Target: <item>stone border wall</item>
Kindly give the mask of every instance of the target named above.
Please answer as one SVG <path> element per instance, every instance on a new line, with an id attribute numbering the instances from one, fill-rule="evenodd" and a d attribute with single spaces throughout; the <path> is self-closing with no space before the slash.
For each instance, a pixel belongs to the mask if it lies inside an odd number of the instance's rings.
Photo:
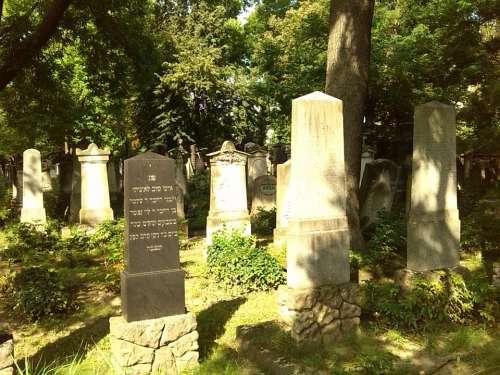
<path id="1" fill-rule="evenodd" d="M 331 343 L 347 332 L 357 332 L 359 328 L 361 311 L 358 288 L 356 284 L 349 283 L 335 286 L 326 286 L 310 289 L 293 289 L 282 285 L 278 290 L 278 303 L 281 317 L 291 329 L 292 337 L 299 342 L 321 342 L 325 344 Z"/>
<path id="2" fill-rule="evenodd" d="M 14 346 L 13 337 L 11 334 L 0 332 L 0 375 L 14 375 Z"/>
<path id="3" fill-rule="evenodd" d="M 177 374 L 186 369 L 197 365 L 199 356 L 198 349 L 198 336 L 196 318 L 194 314 L 189 313 L 178 315 L 155 319 L 127 323 L 123 317 L 110 317 L 110 338 L 113 357 L 117 363 L 128 375 L 157 374 L 167 374 L 172 375 Z"/>

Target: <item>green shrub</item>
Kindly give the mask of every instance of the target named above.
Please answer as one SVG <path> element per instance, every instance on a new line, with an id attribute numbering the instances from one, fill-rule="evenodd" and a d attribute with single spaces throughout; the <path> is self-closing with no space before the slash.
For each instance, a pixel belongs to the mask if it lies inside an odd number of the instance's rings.
<path id="1" fill-rule="evenodd" d="M 364 310 L 380 317 L 384 321 L 392 325 L 415 329 L 432 322 L 447 322 L 462 323 L 473 318 L 473 314 L 476 306 L 476 299 L 475 295 L 466 284 L 462 276 L 454 273 L 443 273 L 438 281 L 429 281 L 422 278 L 415 278 L 411 290 L 402 293 L 400 286 L 390 281 L 383 282 L 371 281 L 365 283 L 363 287 L 364 297 Z"/>
<path id="2" fill-rule="evenodd" d="M 354 259 L 360 266 L 366 268 L 375 275 L 390 275 L 397 269 L 403 266 L 406 247 L 406 228 L 404 220 L 401 214 L 392 213 L 384 211 L 377 212 L 378 220 L 370 225 L 364 233 L 368 238 L 366 252 L 354 254 Z"/>
<path id="3" fill-rule="evenodd" d="M 30 321 L 36 321 L 41 318 L 57 314 L 71 312 L 75 307 L 74 294 L 71 289 L 63 281 L 58 274 L 45 268 L 37 267 L 30 267 L 22 270 L 16 274 L 13 280 L 13 292 L 14 310 Z"/>
<path id="4" fill-rule="evenodd" d="M 187 186 L 187 193 L 185 202 L 186 204 L 186 218 L 188 219 L 190 228 L 200 229 L 201 228 L 205 228 L 206 224 L 206 218 L 208 214 L 210 202 L 209 203 L 210 195 L 210 181 L 208 171 L 199 172 L 190 179 Z"/>
<path id="5" fill-rule="evenodd" d="M 234 287 L 245 292 L 259 290 L 268 290 L 276 287 L 285 282 L 285 276 L 284 271 L 276 259 L 264 250 L 255 246 L 255 237 L 244 235 L 242 231 L 235 230 L 231 231 L 223 231 L 213 234 L 213 243 L 208 249 L 208 256 L 207 260 L 209 268 L 209 272 L 218 280 L 224 282 L 227 286 Z"/>
<path id="6" fill-rule="evenodd" d="M 260 235 L 269 235 L 273 234 L 273 230 L 276 226 L 276 209 L 267 210 L 259 206 L 256 214 L 252 215 L 251 223 L 253 232 Z"/>

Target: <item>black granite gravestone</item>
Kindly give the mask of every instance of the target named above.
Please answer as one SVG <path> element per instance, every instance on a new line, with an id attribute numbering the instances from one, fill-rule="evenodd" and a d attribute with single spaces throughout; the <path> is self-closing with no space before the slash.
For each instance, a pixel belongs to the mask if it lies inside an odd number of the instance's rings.
<path id="1" fill-rule="evenodd" d="M 125 270 L 121 276 L 122 315 L 129 322 L 185 313 L 184 273 L 180 268 L 177 229 L 175 174 L 175 160 L 155 153 L 148 152 L 126 160 L 125 161 L 124 190 L 125 225 Z"/>

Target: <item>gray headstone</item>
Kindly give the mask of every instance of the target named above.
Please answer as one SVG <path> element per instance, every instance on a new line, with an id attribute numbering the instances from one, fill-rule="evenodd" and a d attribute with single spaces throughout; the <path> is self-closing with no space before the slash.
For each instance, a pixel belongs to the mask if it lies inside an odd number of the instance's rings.
<path id="1" fill-rule="evenodd" d="M 254 187 L 251 209 L 251 214 L 253 215 L 258 213 L 258 209 L 261 208 L 265 210 L 270 210 L 276 207 L 276 177 L 267 175 L 258 177 L 253 183 Z"/>
<path id="2" fill-rule="evenodd" d="M 129 322 L 185 313 L 184 272 L 180 269 L 177 227 L 175 169 L 175 161 L 159 154 L 150 152 L 125 160 L 125 181 L 124 185 L 125 229 L 126 244 L 125 249 L 125 270 L 121 276 L 122 288 L 121 292 L 123 317 Z"/>

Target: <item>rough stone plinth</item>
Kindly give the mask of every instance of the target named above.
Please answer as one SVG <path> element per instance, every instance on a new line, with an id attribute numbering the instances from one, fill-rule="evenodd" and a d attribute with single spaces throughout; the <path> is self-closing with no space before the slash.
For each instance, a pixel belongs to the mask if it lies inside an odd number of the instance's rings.
<path id="1" fill-rule="evenodd" d="M 306 289 L 295 289 L 283 286 L 278 289 L 278 302 L 280 315 L 286 324 L 290 326 L 292 337 L 298 342 L 321 342 L 325 345 L 336 340 L 345 333 L 357 332 L 359 326 L 361 311 L 358 286 L 354 284 L 348 283 L 347 284 Z"/>
<path id="2" fill-rule="evenodd" d="M 437 269 L 455 267 L 459 261 L 460 224 L 457 206 L 456 138 L 456 130 L 455 111 L 453 107 L 437 102 L 431 102 L 416 107 L 414 117 L 414 128 L 412 166 L 411 199 L 407 227 L 407 268 L 416 271 L 427 271 Z"/>
<path id="3" fill-rule="evenodd" d="M 250 235 L 251 231 L 250 216 L 247 207 L 246 173 L 245 169 L 247 158 L 247 154 L 243 152 L 236 150 L 234 144 L 230 141 L 225 141 L 219 151 L 207 155 L 210 159 L 211 186 L 210 193 L 210 210 L 207 218 L 206 237 L 207 244 L 211 244 L 212 240 L 212 233 L 221 230 L 225 227 L 229 229 L 241 229 L 246 234 Z"/>
<path id="4" fill-rule="evenodd" d="M 0 375 L 14 375 L 14 346 L 13 337 L 11 334 L 0 332 Z"/>
<path id="5" fill-rule="evenodd" d="M 22 191 L 23 195 L 21 215 L 20 222 L 35 224 L 44 224 L 46 221 L 46 215 L 43 203 L 43 183 L 41 161 L 40 152 L 35 149 L 29 149 L 23 152 L 23 177 L 22 181 L 23 187 Z"/>
<path id="6" fill-rule="evenodd" d="M 76 154 L 81 165 L 81 208 L 79 213 L 80 223 L 93 226 L 107 220 L 113 220 L 114 216 L 110 204 L 110 199 L 107 169 L 107 162 L 109 159 L 110 149 L 100 150 L 98 146 L 92 143 L 86 150 L 77 149 Z"/>
<path id="7" fill-rule="evenodd" d="M 161 374 L 176 375 L 186 369 L 191 368 L 197 365 L 199 356 L 198 347 L 198 336 L 196 318 L 192 313 L 182 314 L 156 319 L 128 322 L 122 317 L 110 317 L 110 339 L 113 358 L 119 366 L 128 374 L 140 375 L 145 374 Z"/>

